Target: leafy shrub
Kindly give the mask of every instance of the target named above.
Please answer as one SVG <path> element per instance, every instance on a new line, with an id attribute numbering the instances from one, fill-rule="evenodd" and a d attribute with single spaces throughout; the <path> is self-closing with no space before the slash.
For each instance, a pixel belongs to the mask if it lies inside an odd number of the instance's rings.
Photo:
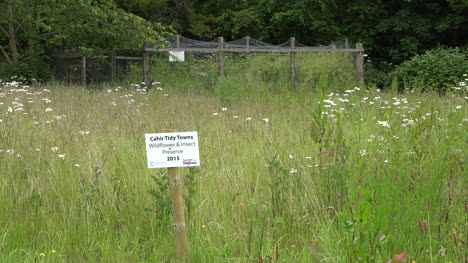
<path id="1" fill-rule="evenodd" d="M 467 52 L 458 48 L 437 48 L 428 51 L 424 54 L 415 56 L 410 60 L 403 63 L 397 67 L 391 76 L 397 78 L 402 81 L 406 88 L 413 89 L 415 88 L 424 91 L 436 91 L 443 95 L 447 89 L 447 88 L 455 84 L 464 73 L 468 72 L 468 65 Z"/>
<path id="2" fill-rule="evenodd" d="M 8 79 L 15 74 L 13 67 L 11 67 L 8 63 L 1 61 L 0 62 L 0 79 Z"/>
<path id="3" fill-rule="evenodd" d="M 365 70 L 364 74 L 365 74 L 364 78 L 366 83 L 370 86 L 376 86 L 374 87 L 384 88 L 390 86 L 392 80 L 389 74 L 393 69 L 392 65 L 388 63 L 382 62 L 378 63 L 365 63 Z"/>
<path id="4" fill-rule="evenodd" d="M 50 80 L 50 58 L 44 54 L 38 52 L 34 52 L 33 55 L 25 56 L 21 56 L 19 65 L 13 66 L 5 62 L 0 60 L 0 79 L 9 79 L 15 76 L 27 80 L 34 78 L 41 81 L 45 81 Z"/>

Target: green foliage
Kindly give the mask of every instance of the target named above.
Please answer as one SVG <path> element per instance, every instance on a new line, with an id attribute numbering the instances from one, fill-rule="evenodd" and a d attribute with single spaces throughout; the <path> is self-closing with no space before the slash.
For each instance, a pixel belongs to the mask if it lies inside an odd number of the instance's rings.
<path id="1" fill-rule="evenodd" d="M 365 63 L 365 69 L 364 67 L 365 73 L 364 78 L 367 85 L 381 88 L 390 86 L 391 81 L 391 77 L 388 75 L 393 71 L 393 67 L 387 63 L 383 62 L 381 63 Z"/>
<path id="2" fill-rule="evenodd" d="M 91 53 L 100 53 L 109 49 L 124 48 L 134 48 L 141 47 L 144 42 L 155 43 L 163 38 L 166 28 L 160 24 L 148 21 L 136 15 L 126 12 L 118 7 L 111 1 L 93 1 L 89 0 L 69 1 L 55 1 L 51 0 L 41 1 L 11 0 L 0 3 L 0 11 L 10 10 L 15 19 L 10 19 L 6 16 L 0 16 L 0 24 L 2 28 L 0 36 L 0 45 L 6 50 L 0 54 L 6 58 L 11 57 L 19 57 L 19 61 L 11 62 L 12 71 L 29 78 L 33 77 L 46 80 L 50 75 L 49 69 L 50 62 L 49 57 L 54 48 L 81 50 Z M 6 28 L 20 29 L 7 32 Z"/>
<path id="3" fill-rule="evenodd" d="M 154 198 L 154 205 L 152 208 L 148 208 L 145 210 L 153 212 L 157 219 L 161 221 L 161 223 L 167 223 L 170 218 L 171 212 L 171 202 L 167 174 L 161 174 L 152 176 L 151 177 L 156 185 L 156 188 L 152 188 L 147 192 Z"/>
<path id="4" fill-rule="evenodd" d="M 360 188 L 363 197 L 360 203 L 352 210 L 353 218 L 349 218 L 342 214 L 340 215 L 341 227 L 348 234 L 349 250 L 349 262 L 376 262 L 377 252 L 388 240 L 389 210 L 388 211 L 386 200 L 383 200 L 382 190 L 382 186 L 377 186 L 375 191 L 372 193 L 365 187 Z"/>
<path id="5" fill-rule="evenodd" d="M 310 0 L 290 1 L 284 2 L 272 0 L 261 0 L 257 7 L 265 24 L 265 38 L 276 43 L 285 41 L 293 36 L 305 43 L 319 45 L 328 43 L 338 39 L 339 35 L 339 31 L 337 24 L 334 20 L 334 12 L 336 5 L 335 1 Z"/>
<path id="6" fill-rule="evenodd" d="M 422 55 L 417 55 L 410 60 L 398 66 L 391 76 L 395 77 L 403 81 L 406 87 L 412 89 L 416 89 L 428 91 L 436 91 L 442 94 L 446 92 L 447 88 L 456 85 L 457 81 L 459 81 L 462 75 L 468 73 L 468 53 L 464 50 L 456 48 L 452 49 L 448 48 L 436 48 L 438 49 L 431 50 Z"/>
<path id="7" fill-rule="evenodd" d="M 169 222 L 171 213 L 171 201 L 170 196 L 169 181 L 166 173 L 159 172 L 157 175 L 150 176 L 155 184 L 155 187 L 148 190 L 148 192 L 154 200 L 154 205 L 150 208 L 146 208 L 146 211 L 153 212 L 156 218 L 165 224 Z M 185 202 L 187 220 L 191 220 L 195 209 L 194 200 L 197 193 L 198 186 L 198 182 L 199 170 L 195 167 L 189 167 L 188 172 L 184 177 L 184 182 L 183 187 L 184 191 L 184 204 Z"/>

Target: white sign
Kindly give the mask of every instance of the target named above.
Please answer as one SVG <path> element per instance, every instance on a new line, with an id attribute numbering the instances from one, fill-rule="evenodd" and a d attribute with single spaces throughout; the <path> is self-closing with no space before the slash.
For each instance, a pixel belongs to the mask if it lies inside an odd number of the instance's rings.
<path id="1" fill-rule="evenodd" d="M 177 132 L 175 133 L 165 133 L 145 134 L 146 147 L 147 153 L 148 168 L 182 167 L 200 166 L 198 142 L 198 136 L 197 132 Z"/>
<path id="2" fill-rule="evenodd" d="M 184 62 L 185 60 L 184 51 L 169 51 L 169 62 Z"/>

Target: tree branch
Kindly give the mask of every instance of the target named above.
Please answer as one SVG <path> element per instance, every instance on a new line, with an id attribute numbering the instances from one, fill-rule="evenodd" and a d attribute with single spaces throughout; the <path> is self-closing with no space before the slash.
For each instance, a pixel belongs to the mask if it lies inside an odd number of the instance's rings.
<path id="1" fill-rule="evenodd" d="M 0 50 L 7 61 L 10 65 L 13 65 L 13 63 L 9 56 L 3 47 L 3 46 L 0 45 Z"/>
<path id="2" fill-rule="evenodd" d="M 51 32 L 45 33 L 35 37 L 35 38 L 39 38 L 54 34 L 58 34 L 61 32 L 57 31 L 53 31 L 55 32 Z"/>
<path id="3" fill-rule="evenodd" d="M 0 25 L 1 32 L 2 31 L 6 34 L 7 38 L 9 36 L 7 31 Z"/>

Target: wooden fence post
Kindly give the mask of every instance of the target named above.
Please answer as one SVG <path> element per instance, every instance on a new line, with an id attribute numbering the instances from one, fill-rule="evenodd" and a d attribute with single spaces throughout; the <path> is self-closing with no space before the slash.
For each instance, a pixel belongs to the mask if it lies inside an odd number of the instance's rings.
<path id="1" fill-rule="evenodd" d="M 116 78 L 116 69 L 117 65 L 116 56 L 116 52 L 114 49 L 111 53 L 111 82 L 115 82 Z"/>
<path id="2" fill-rule="evenodd" d="M 145 49 L 151 45 L 147 42 L 146 41 L 143 45 L 143 58 L 142 56 L 143 62 L 143 82 L 146 89 L 148 90 L 150 86 L 149 76 L 150 66 L 150 55 L 148 51 Z"/>
<path id="3" fill-rule="evenodd" d="M 295 59 L 295 52 L 290 52 L 290 78 L 296 92 L 298 89 L 298 88 L 296 84 L 296 78 Z M 290 39 L 290 48 L 293 49 L 295 48 L 295 39 L 296 38 L 292 37 Z"/>
<path id="4" fill-rule="evenodd" d="M 246 36 L 246 49 L 250 49 L 250 39 L 252 39 L 248 36 Z"/>
<path id="5" fill-rule="evenodd" d="M 176 35 L 176 48 L 179 49 L 180 47 L 180 35 Z"/>
<path id="6" fill-rule="evenodd" d="M 345 38 L 345 48 L 348 49 L 349 47 L 349 43 L 348 38 Z"/>
<path id="7" fill-rule="evenodd" d="M 81 59 L 81 84 L 82 86 L 86 86 L 87 82 L 86 69 L 86 57 L 83 53 L 83 55 Z"/>
<path id="8" fill-rule="evenodd" d="M 223 50 L 224 45 L 224 41 L 223 37 L 218 37 L 218 47 L 220 50 L 218 53 L 218 64 L 219 76 L 224 76 L 224 55 L 222 50 Z"/>
<path id="9" fill-rule="evenodd" d="M 357 43 L 356 46 L 356 52 L 354 52 L 354 58 L 356 70 L 356 80 L 359 84 L 363 84 L 364 82 L 364 59 L 363 54 L 364 50 L 363 45 L 362 43 Z"/>

